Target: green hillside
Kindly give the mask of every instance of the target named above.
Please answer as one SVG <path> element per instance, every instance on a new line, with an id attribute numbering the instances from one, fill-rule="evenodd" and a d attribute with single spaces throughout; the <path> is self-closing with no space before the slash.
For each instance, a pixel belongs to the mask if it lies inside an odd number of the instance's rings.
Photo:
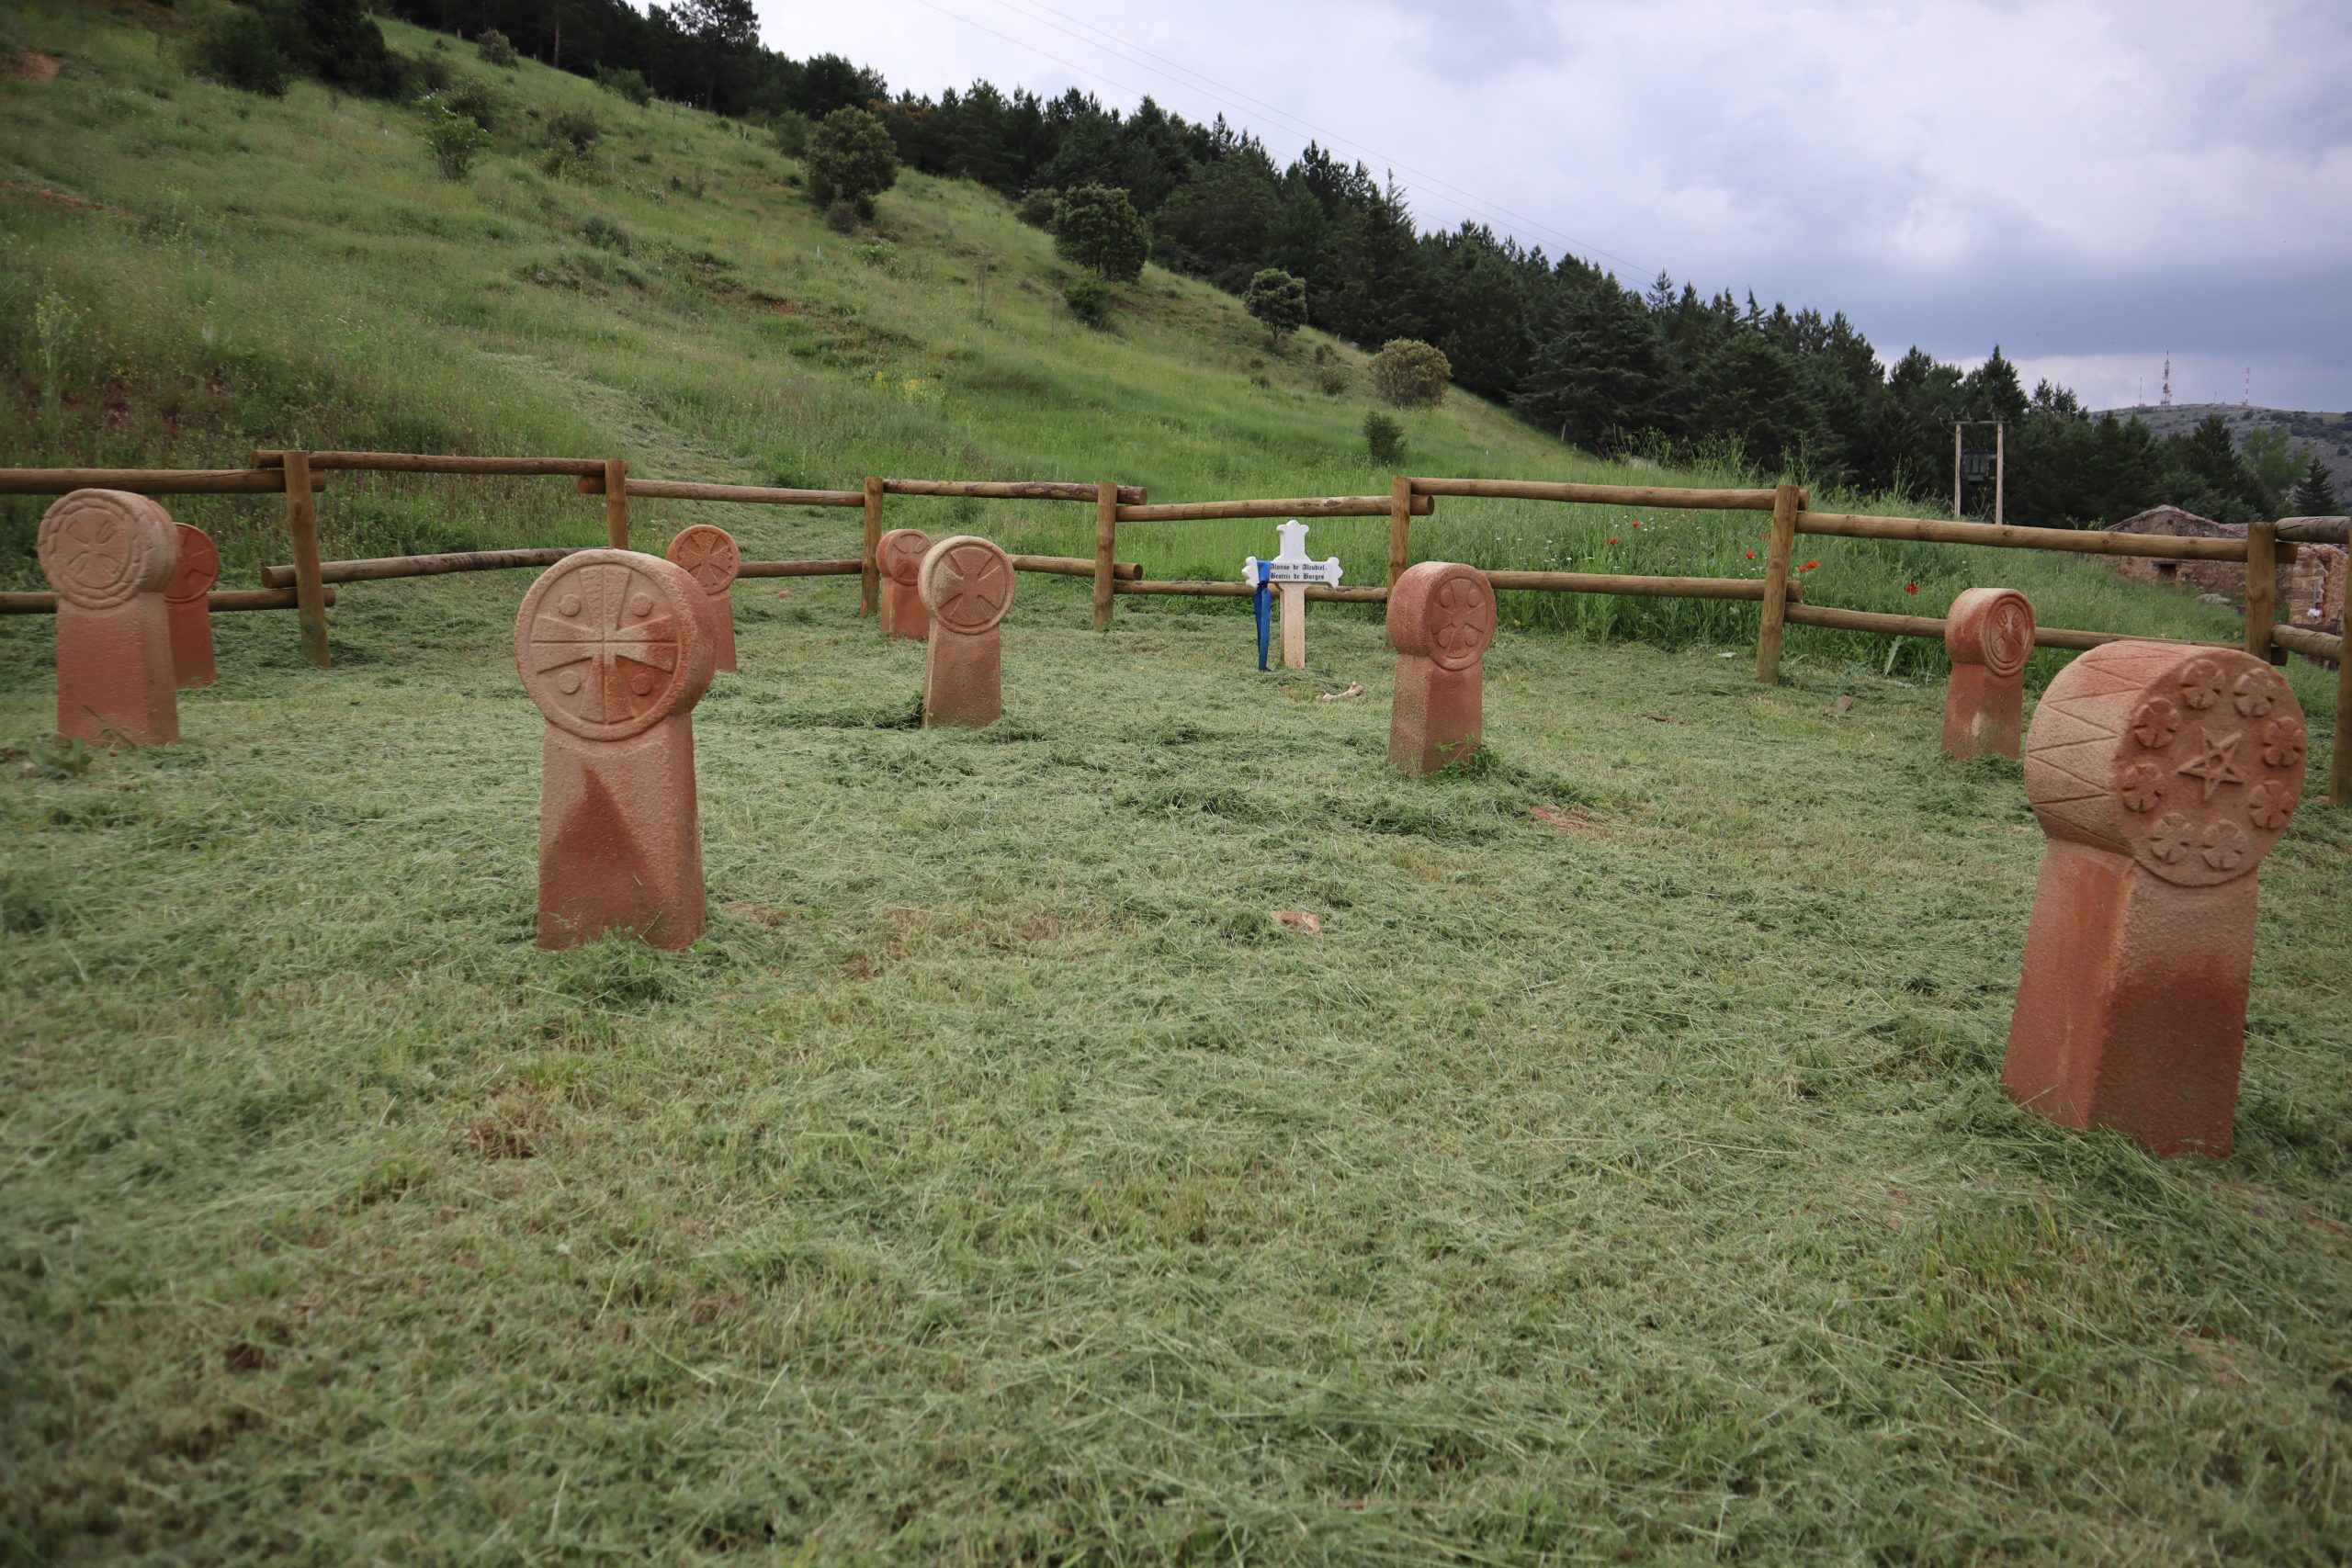
<path id="1" fill-rule="evenodd" d="M 1161 500 L 1386 491 L 1361 434 L 1371 403 L 1359 351 L 1310 331 L 1274 353 L 1233 299 L 1155 267 L 1116 295 L 1109 331 L 1082 327 L 1060 300 L 1069 268 L 989 191 L 910 174 L 883 197 L 874 231 L 831 233 L 801 189 L 801 168 L 741 125 L 670 105 L 643 107 L 533 62 L 502 72 L 437 34 L 385 23 L 398 53 L 438 56 L 458 83 L 488 87 L 496 138 L 463 182 L 435 174 L 416 110 L 297 84 L 282 101 L 226 90 L 187 73 L 181 37 L 203 6 L 118 18 L 72 6 L 0 7 L 0 41 L 54 61 L 54 77 L 0 85 L 0 333 L 18 413 L 0 426 L 0 464 L 232 465 L 257 445 L 627 457 L 638 475 L 854 488 L 862 474 L 1139 481 Z M 1807 587 L 1819 602 L 1916 613 L 1986 581 L 2030 592 L 2046 625 L 2233 637 L 2232 616 L 2064 558 L 1821 540 Z M 1759 575 L 1758 520 L 1453 502 L 1416 533 L 1415 552 L 1493 566 Z M 552 481 L 432 482 L 347 476 L 321 508 L 330 556 L 594 539 L 596 511 Z M 1405 414 L 1411 469 L 1438 474 L 1744 482 L 1735 468 L 1638 472 L 1569 451 L 1494 407 L 1456 392 L 1439 410 Z M 1752 606 L 1519 595 L 1506 619 L 1673 644 L 1752 638 Z M 1267 524 L 1130 527 L 1120 550 L 1158 576 L 1229 576 L 1272 540 Z M 893 513 L 922 526 L 978 529 L 1029 550 L 1088 553 L 1091 522 L 1075 509 L 931 503 Z M 652 506 L 650 536 L 692 517 L 722 522 L 761 552 L 847 553 L 854 517 Z M 187 499 L 175 511 L 220 539 L 232 580 L 285 550 L 267 502 Z M 1798 630 L 1792 655 L 1935 674 L 1942 656 L 1933 645 Z M 1318 523 L 1312 543 L 1368 581 L 1385 559 L 1382 522 Z M 8 585 L 37 586 L 29 548 L 37 502 L 0 506 Z M 601 130 L 590 155 L 549 173 L 550 125 L 563 112 L 589 114 Z M 2306 701 L 2329 702 L 2325 682 L 2298 678 Z"/>

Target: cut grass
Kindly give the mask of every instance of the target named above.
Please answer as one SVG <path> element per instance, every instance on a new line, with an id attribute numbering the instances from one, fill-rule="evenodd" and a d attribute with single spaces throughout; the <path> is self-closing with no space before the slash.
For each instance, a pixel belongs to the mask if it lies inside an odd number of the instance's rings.
<path id="1" fill-rule="evenodd" d="M 2336 1561 L 2352 1531 L 2352 1211 L 2345 926 L 2352 829 L 2311 801 L 2267 864 L 2236 1156 L 2166 1164 L 2021 1116 L 1996 1075 L 2040 846 L 2012 763 L 1939 761 L 1936 688 L 1855 675 L 1856 711 L 1825 719 L 1831 670 L 1758 689 L 1745 649 L 1665 653 L 1506 634 L 1488 660 L 1489 755 L 1463 774 L 1410 783 L 1383 763 L 1390 671 L 1374 623 L 1316 611 L 1305 677 L 1255 675 L 1246 617 L 1125 603 L 1109 637 L 1084 631 L 1084 585 L 1024 580 L 1007 630 L 1007 720 L 979 734 L 910 728 L 922 654 L 855 620 L 854 581 L 741 587 L 742 663 L 696 714 L 712 932 L 690 953 L 531 948 L 538 721 L 506 663 L 514 577 L 385 585 L 345 601 L 335 671 L 295 665 L 282 619 L 223 617 L 220 686 L 186 698 L 187 744 L 0 784 L 0 907 L 8 927 L 0 1077 L 0 1482 L 17 1560 L 502 1560 L 587 1555 L 842 1561 Z M 0 626 L 0 735 L 47 728 L 46 626 Z M 1273 908 L 1316 912 L 1322 937 L 1280 929 Z"/>

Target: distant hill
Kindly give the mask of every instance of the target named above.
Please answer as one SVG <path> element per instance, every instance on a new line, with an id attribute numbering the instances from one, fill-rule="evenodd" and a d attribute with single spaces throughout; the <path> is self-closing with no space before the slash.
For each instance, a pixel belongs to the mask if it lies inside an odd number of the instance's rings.
<path id="1" fill-rule="evenodd" d="M 2281 410 L 2221 403 L 2176 403 L 2168 406 L 2152 405 L 2127 406 L 2107 411 L 2122 419 L 2139 417 L 2160 437 L 2188 431 L 2211 415 L 2221 414 L 2241 449 L 2253 430 L 2267 427 L 2283 429 L 2301 453 L 2316 452 L 2328 469 L 2339 499 L 2352 493 L 2352 413 Z"/>

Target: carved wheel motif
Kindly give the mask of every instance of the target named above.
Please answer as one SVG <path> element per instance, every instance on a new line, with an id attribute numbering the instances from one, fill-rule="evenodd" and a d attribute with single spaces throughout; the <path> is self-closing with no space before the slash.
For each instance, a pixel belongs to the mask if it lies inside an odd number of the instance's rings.
<path id="1" fill-rule="evenodd" d="M 884 537 L 881 548 L 881 565 L 884 574 L 892 581 L 904 586 L 914 587 L 923 559 L 933 542 L 927 535 L 917 529 L 893 530 Z"/>
<path id="2" fill-rule="evenodd" d="M 1009 559 L 1000 548 L 983 539 L 967 538 L 949 540 L 926 555 L 922 592 L 935 620 L 954 631 L 969 634 L 986 631 L 999 624 L 1009 607 L 1013 592 L 1013 575 Z"/>
<path id="3" fill-rule="evenodd" d="M 164 595 L 173 603 L 188 603 L 203 597 L 219 579 L 219 559 L 217 548 L 205 532 L 185 524 L 175 524 L 178 550 L 176 566 Z"/>
<path id="4" fill-rule="evenodd" d="M 727 592 L 740 570 L 740 549 L 728 532 L 709 525 L 693 525 L 673 538 L 666 558 L 691 574 L 707 595 Z"/>
<path id="5" fill-rule="evenodd" d="M 174 545 L 160 508 L 144 498 L 121 492 L 91 491 L 71 493 L 49 509 L 39 530 L 37 553 L 43 570 L 62 597 L 80 606 L 100 610 L 126 603 L 142 590 L 163 586 L 149 580 Z"/>
<path id="6" fill-rule="evenodd" d="M 1984 643 L 1986 668 L 1996 675 L 2006 677 L 2019 674 L 2033 649 L 2034 631 L 2030 614 L 2017 598 L 2007 598 L 1996 606 L 1986 618 Z"/>
<path id="7" fill-rule="evenodd" d="M 1497 628 L 1494 598 L 1474 577 L 1462 575 L 1446 578 L 1430 594 L 1423 625 L 1432 661 L 1446 669 L 1463 669 L 1476 661 L 1492 641 Z"/>
<path id="8" fill-rule="evenodd" d="M 2037 817 L 2049 835 L 2127 854 L 2166 881 L 2191 886 L 2211 886 L 2251 874 L 2290 822 L 2301 795 L 2308 741 L 2291 691 L 2274 669 L 2238 651 L 2186 655 L 2175 646 L 2124 641 L 2096 649 L 2068 666 L 2046 691 L 2028 736 L 2025 784 Z"/>
<path id="9" fill-rule="evenodd" d="M 698 698 L 700 691 L 691 691 L 697 636 L 692 611 L 677 583 L 605 550 L 571 558 L 548 571 L 526 596 L 517 626 L 517 656 L 526 689 L 550 722 L 586 739 L 611 741 L 639 733 Z"/>

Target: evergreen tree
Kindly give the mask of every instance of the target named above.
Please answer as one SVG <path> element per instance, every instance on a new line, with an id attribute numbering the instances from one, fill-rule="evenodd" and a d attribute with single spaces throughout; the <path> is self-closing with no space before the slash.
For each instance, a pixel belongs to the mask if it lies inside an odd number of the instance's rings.
<path id="1" fill-rule="evenodd" d="M 2309 463 L 2290 492 L 2290 502 L 2293 514 L 2301 516 L 2317 516 L 2336 515 L 2339 510 L 2330 473 L 2315 451 L 2310 457 Z"/>
<path id="2" fill-rule="evenodd" d="M 1066 259 L 1091 269 L 1107 281 L 1135 282 L 1149 252 L 1149 229 L 1125 190 L 1114 186 L 1087 186 L 1066 191 L 1057 209 L 1053 226 L 1057 251 Z"/>
<path id="3" fill-rule="evenodd" d="M 1306 323 L 1306 288 L 1303 279 L 1271 267 L 1258 272 L 1251 279 L 1242 299 L 1250 314 L 1267 327 L 1269 348 L 1279 347 L 1282 340 Z"/>
<path id="4" fill-rule="evenodd" d="M 1537 348 L 1523 385 L 1511 402 L 1522 414 L 1556 432 L 1561 439 L 1597 452 L 1613 452 L 1645 432 L 1662 428 L 1666 362 L 1653 320 L 1639 299 L 1618 288 L 1613 278 L 1604 277 L 1590 288 L 1579 291 L 1563 306 L 1556 328 Z"/>
<path id="5" fill-rule="evenodd" d="M 897 183 L 898 165 L 894 142 L 879 118 L 863 109 L 843 107 L 830 113 L 811 134 L 807 162 L 809 194 L 821 208 L 841 200 L 850 203 L 863 218 L 873 218 L 876 196 Z"/>

